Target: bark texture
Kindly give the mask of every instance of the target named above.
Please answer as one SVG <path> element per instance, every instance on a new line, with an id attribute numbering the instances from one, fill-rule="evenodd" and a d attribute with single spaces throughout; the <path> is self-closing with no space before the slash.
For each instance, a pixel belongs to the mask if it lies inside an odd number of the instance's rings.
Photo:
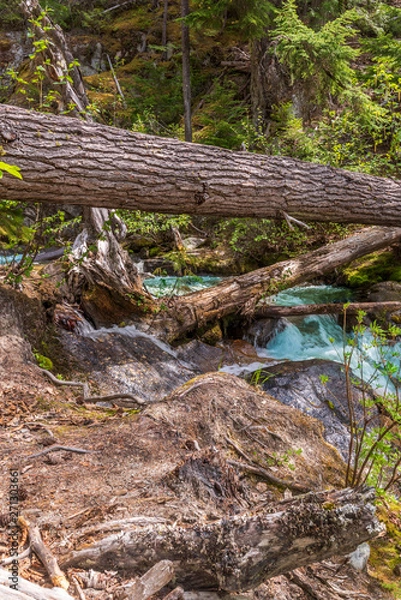
<path id="1" fill-rule="evenodd" d="M 231 517 L 211 524 L 182 527 L 167 525 L 151 526 L 119 533 L 102 540 L 91 547 L 74 553 L 64 566 L 103 569 L 120 569 L 126 573 L 146 571 L 150 565 L 165 559 L 173 561 L 175 567 L 176 581 L 187 589 L 218 589 L 236 592 L 253 589 L 267 579 L 292 570 L 297 567 L 319 561 L 334 554 L 350 552 L 363 542 L 376 536 L 383 530 L 374 515 L 374 508 L 370 503 L 374 496 L 371 490 L 358 491 L 348 489 L 337 492 L 326 492 L 312 493 L 295 500 L 285 501 L 276 507 L 278 511 L 249 516 Z"/>
<path id="2" fill-rule="evenodd" d="M 91 205 L 101 207 L 136 209 L 178 214 L 182 213 L 225 216 L 282 218 L 284 212 L 305 220 L 326 221 L 401 226 L 401 185 L 398 181 L 335 169 L 331 167 L 283 157 L 276 157 L 231 151 L 135 133 L 71 118 L 37 113 L 11 106 L 0 105 L 0 139 L 7 153 L 5 160 L 21 167 L 24 179 L 20 181 L 6 174 L 0 181 L 0 194 L 3 199 Z M 16 137 L 15 141 L 6 143 L 10 130 Z"/>
<path id="3" fill-rule="evenodd" d="M 154 323 L 164 330 L 165 336 L 171 340 L 178 337 L 189 330 L 201 327 L 212 321 L 232 314 L 241 313 L 247 316 L 252 316 L 261 297 L 271 295 L 282 289 L 319 277 L 366 254 L 383 248 L 401 239 L 401 228 L 370 228 L 350 237 L 298 257 L 256 270 L 244 275 L 228 279 L 216 286 L 191 294 L 175 298 L 169 305 L 168 314 L 160 313 Z M 265 316 L 261 307 L 261 315 L 258 308 L 258 316 Z"/>

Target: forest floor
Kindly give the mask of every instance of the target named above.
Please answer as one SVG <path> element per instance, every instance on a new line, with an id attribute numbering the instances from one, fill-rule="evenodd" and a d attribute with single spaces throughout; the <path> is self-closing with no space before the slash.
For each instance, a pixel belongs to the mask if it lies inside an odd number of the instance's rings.
<path id="1" fill-rule="evenodd" d="M 222 373 L 211 373 L 199 376 L 139 411 L 100 407 L 83 403 L 78 393 L 65 386 L 54 386 L 35 364 L 27 339 L 42 316 L 32 314 L 40 307 L 32 293 L 30 298 L 3 290 L 0 343 L 0 396 L 3 400 L 0 425 L 0 460 L 2 494 L 0 509 L 0 550 L 5 559 L 8 554 L 7 523 L 9 469 L 19 470 L 20 514 L 40 528 L 44 540 L 61 563 L 70 552 L 118 530 L 122 522 L 135 521 L 177 523 L 210 523 L 224 516 L 252 512 L 274 505 L 289 495 L 294 484 L 313 490 L 341 487 L 344 475 L 344 465 L 337 451 L 323 440 L 321 423 L 277 401 L 234 376 Z M 269 580 L 247 596 L 277 600 L 363 598 L 374 600 L 390 598 L 368 574 L 355 571 L 344 557 L 296 570 L 290 574 Z M 231 465 L 230 461 L 244 461 L 243 454 L 289 484 L 283 488 L 271 485 L 263 479 Z M 21 562 L 21 575 L 48 588 L 49 582 L 42 564 L 33 556 Z M 122 574 L 108 573 L 102 590 L 85 589 L 86 598 L 110 599 L 121 584 Z M 70 450 L 45 451 L 57 445 L 85 450 L 84 455 Z"/>

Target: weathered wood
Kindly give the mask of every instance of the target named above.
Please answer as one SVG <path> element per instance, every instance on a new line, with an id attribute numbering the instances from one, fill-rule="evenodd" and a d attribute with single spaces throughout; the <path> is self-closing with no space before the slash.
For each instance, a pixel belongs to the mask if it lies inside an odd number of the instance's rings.
<path id="1" fill-rule="evenodd" d="M 173 563 L 168 560 L 162 560 L 156 564 L 150 569 L 138 580 L 131 585 L 126 585 L 124 599 L 129 600 L 146 600 L 168 584 L 174 578 L 174 572 Z"/>
<path id="2" fill-rule="evenodd" d="M 343 240 L 325 246 L 319 249 L 289 260 L 256 270 L 244 275 L 223 280 L 219 285 L 184 296 L 174 298 L 169 304 L 168 312 L 160 313 L 154 321 L 154 326 L 158 326 L 171 341 L 188 331 L 203 326 L 209 322 L 232 314 L 241 313 L 248 316 L 253 315 L 259 300 L 276 292 L 326 274 L 364 255 L 387 246 L 401 239 L 401 228 L 370 228 Z"/>
<path id="3" fill-rule="evenodd" d="M 253 318 L 279 318 L 297 316 L 303 316 L 313 314 L 336 314 L 345 312 L 350 315 L 354 315 L 361 311 L 368 312 L 375 311 L 382 311 L 391 312 L 401 310 L 401 302 L 393 301 L 386 301 L 384 302 L 371 302 L 349 303 L 345 305 L 341 303 L 315 304 L 292 306 L 282 306 L 270 304 L 263 304 L 256 309 L 253 314 Z"/>
<path id="4" fill-rule="evenodd" d="M 94 123 L 82 122 L 77 119 L 37 113 L 12 106 L 0 105 L 0 133 L 6 127 L 17 135 L 15 142 L 3 143 L 6 153 L 5 160 L 22 168 L 23 181 L 7 175 L 0 180 L 0 196 L 7 200 L 77 204 L 102 207 L 134 209 L 178 214 L 183 213 L 221 216 L 282 218 L 282 212 L 306 220 L 401 226 L 401 185 L 398 181 L 351 172 L 289 158 L 230 151 L 210 146 L 184 143 L 174 139 L 166 139 L 122 130 Z"/>
<path id="5" fill-rule="evenodd" d="M 158 525 L 126 530 L 99 541 L 92 546 L 73 553 L 63 567 L 96 568 L 102 570 L 117 568 L 127 574 L 144 572 L 152 565 L 161 560 L 170 560 L 174 562 L 176 582 L 187 589 L 219 589 L 236 592 L 255 588 L 267 579 L 328 557 L 332 555 L 349 553 L 362 542 L 377 536 L 384 529 L 374 515 L 374 508 L 371 503 L 374 497 L 373 490 L 348 490 L 311 493 L 299 498 L 285 501 L 277 505 L 274 512 L 270 511 L 251 516 L 234 516 L 209 524 L 199 523 L 193 526 Z"/>
<path id="6" fill-rule="evenodd" d="M 36 584 L 32 583 L 20 576 L 18 576 L 18 581 L 13 585 L 17 586 L 14 589 L 9 586 L 14 584 L 11 579 L 11 574 L 8 570 L 0 568 L 0 600 L 73 600 L 75 599 L 62 588 L 56 588 L 50 589 L 44 588 Z"/>
<path id="7" fill-rule="evenodd" d="M 59 566 L 57 560 L 50 550 L 44 543 L 39 530 L 38 526 L 29 526 L 29 535 L 30 545 L 32 550 L 43 564 L 54 586 L 67 590 L 69 586 L 69 583 L 65 575 Z"/>

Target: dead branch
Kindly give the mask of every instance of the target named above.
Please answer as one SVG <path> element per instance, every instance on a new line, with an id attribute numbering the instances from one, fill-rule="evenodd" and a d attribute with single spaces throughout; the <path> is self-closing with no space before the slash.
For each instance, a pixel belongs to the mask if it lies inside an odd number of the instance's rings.
<path id="1" fill-rule="evenodd" d="M 29 459 L 38 457 L 56 451 L 65 451 L 77 453 L 82 454 L 90 453 L 92 451 L 80 448 L 79 448 L 60 445 L 52 445 L 54 446 L 50 446 L 39 452 L 28 456 L 27 458 L 26 456 L 27 461 Z"/>
<path id="2" fill-rule="evenodd" d="M 59 566 L 56 559 L 44 543 L 41 536 L 39 528 L 36 526 L 30 526 L 29 531 L 30 545 L 32 550 L 43 564 L 54 586 L 67 590 L 69 587 L 69 583 L 65 575 Z"/>
<path id="3" fill-rule="evenodd" d="M 10 571 L 0 568 L 0 600 L 75 600 L 67 591 L 61 588 L 54 588 L 50 589 L 44 588 L 36 584 L 30 582 L 21 576 L 18 576 L 18 585 L 16 582 L 14 589 L 9 586 L 14 582 L 10 578 Z"/>
<path id="4" fill-rule="evenodd" d="M 313 314 L 336 314 L 345 312 L 350 315 L 354 315 L 361 311 L 368 313 L 372 311 L 382 311 L 391 312 L 401 310 L 401 302 L 393 301 L 388 301 L 384 302 L 368 302 L 341 304 L 343 303 L 331 303 L 318 305 L 314 304 L 294 306 L 282 306 L 270 304 L 263 304 L 255 309 L 253 316 L 255 318 L 283 318 L 295 316 L 301 316 Z"/>

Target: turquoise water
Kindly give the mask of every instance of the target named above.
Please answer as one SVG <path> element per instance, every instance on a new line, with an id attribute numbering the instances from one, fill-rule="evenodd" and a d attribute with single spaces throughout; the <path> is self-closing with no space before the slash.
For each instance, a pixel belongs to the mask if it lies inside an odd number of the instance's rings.
<path id="1" fill-rule="evenodd" d="M 4 265 L 9 264 L 14 261 L 17 262 L 22 258 L 22 254 L 18 254 L 16 255 L 7 255 L 9 256 L 0 255 L 0 265 Z"/>
<path id="2" fill-rule="evenodd" d="M 261 355 L 280 360 L 288 360 L 297 361 L 315 359 L 329 360 L 340 363 L 344 363 L 344 356 L 353 349 L 348 342 L 354 338 L 352 333 L 344 334 L 342 327 L 338 324 L 338 317 L 329 315 L 309 315 L 305 317 L 294 317 L 282 320 L 283 328 L 270 340 L 265 349 L 260 349 Z M 389 384 L 388 377 L 383 374 L 385 363 L 390 362 L 396 368 L 400 368 L 401 343 L 397 342 L 393 345 L 382 348 L 375 346 L 372 334 L 367 330 L 359 339 L 357 348 L 352 351 L 351 368 L 353 373 L 379 391 L 385 391 L 388 385 L 393 391 L 393 386 Z M 351 293 L 348 289 L 325 286 L 294 287 L 269 299 L 280 305 L 289 306 L 304 304 L 335 302 L 346 302 L 351 300 Z"/>
<path id="3" fill-rule="evenodd" d="M 180 277 L 168 276 L 163 277 L 157 277 L 146 279 L 142 282 L 146 288 L 154 297 L 159 298 L 166 296 L 187 294 L 196 291 L 215 285 L 221 281 L 221 277 L 211 276 L 184 276 Z"/>

